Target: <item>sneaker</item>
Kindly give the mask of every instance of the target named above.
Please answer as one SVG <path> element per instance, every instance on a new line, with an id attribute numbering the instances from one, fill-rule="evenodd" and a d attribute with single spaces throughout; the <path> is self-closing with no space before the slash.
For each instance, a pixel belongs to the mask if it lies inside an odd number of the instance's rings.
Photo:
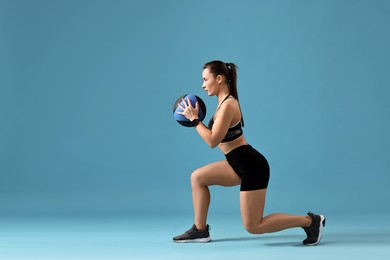
<path id="1" fill-rule="evenodd" d="M 174 242 L 183 243 L 190 242 L 194 242 L 203 243 L 211 241 L 210 235 L 209 232 L 209 225 L 207 225 L 205 230 L 198 230 L 195 224 L 194 224 L 191 229 L 190 229 L 183 234 L 175 237 L 173 238 Z"/>
<path id="2" fill-rule="evenodd" d="M 316 215 L 310 212 L 307 214 L 312 218 L 312 222 L 310 226 L 308 227 L 303 227 L 303 228 L 307 235 L 307 237 L 303 242 L 303 244 L 308 245 L 315 245 L 319 244 L 320 241 L 323 233 L 323 230 L 325 226 L 326 219 L 324 215 Z"/>

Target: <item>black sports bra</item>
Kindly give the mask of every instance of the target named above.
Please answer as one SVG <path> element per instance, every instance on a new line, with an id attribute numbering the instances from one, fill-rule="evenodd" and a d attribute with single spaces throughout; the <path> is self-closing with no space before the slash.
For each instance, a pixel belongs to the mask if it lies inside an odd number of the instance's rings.
<path id="1" fill-rule="evenodd" d="M 231 141 L 236 139 L 242 135 L 243 134 L 242 127 L 242 121 L 240 120 L 236 125 L 229 127 L 229 128 L 225 136 L 221 142 L 223 142 L 222 143 Z M 213 126 L 214 123 L 213 116 L 212 116 L 208 124 L 208 128 L 211 130 Z M 229 95 L 223 100 L 217 109 L 217 111 L 222 104 L 225 101 L 231 96 Z"/>

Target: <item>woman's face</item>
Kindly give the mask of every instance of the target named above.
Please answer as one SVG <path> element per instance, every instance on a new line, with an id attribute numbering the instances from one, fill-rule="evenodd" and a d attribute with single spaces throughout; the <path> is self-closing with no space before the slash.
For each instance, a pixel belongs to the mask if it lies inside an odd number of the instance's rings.
<path id="1" fill-rule="evenodd" d="M 216 77 L 211 73 L 210 74 L 209 68 L 207 68 L 203 70 L 202 75 L 203 83 L 202 88 L 206 91 L 209 96 L 213 96 L 216 95 L 219 89 L 219 85 Z"/>

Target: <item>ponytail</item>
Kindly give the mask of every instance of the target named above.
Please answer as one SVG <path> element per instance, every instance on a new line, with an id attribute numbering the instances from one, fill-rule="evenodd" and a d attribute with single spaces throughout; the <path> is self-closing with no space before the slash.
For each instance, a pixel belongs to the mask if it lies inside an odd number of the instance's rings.
<path id="1" fill-rule="evenodd" d="M 239 102 L 237 87 L 237 66 L 233 63 L 225 63 L 221 61 L 216 60 L 206 63 L 203 68 L 204 69 L 208 68 L 210 71 L 215 77 L 219 75 L 223 75 L 225 78 L 227 82 L 230 94 L 231 95 Z M 244 126 L 244 120 L 241 112 L 241 118 L 242 126 Z M 241 107 L 240 106 L 240 111 L 241 111 Z"/>

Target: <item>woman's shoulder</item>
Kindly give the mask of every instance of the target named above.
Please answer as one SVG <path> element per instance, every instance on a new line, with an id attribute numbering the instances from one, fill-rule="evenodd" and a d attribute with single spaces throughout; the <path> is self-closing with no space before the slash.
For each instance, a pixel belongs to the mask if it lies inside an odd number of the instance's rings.
<path id="1" fill-rule="evenodd" d="M 238 100 L 233 96 L 229 96 L 231 97 L 228 97 L 225 101 L 223 105 L 228 106 L 233 106 L 238 105 Z"/>
<path id="2" fill-rule="evenodd" d="M 240 111 L 239 106 L 238 100 L 236 99 L 232 96 L 232 98 L 230 98 L 226 99 L 224 103 L 221 106 L 219 110 L 221 110 L 222 113 L 228 112 L 229 113 L 233 112 Z"/>

